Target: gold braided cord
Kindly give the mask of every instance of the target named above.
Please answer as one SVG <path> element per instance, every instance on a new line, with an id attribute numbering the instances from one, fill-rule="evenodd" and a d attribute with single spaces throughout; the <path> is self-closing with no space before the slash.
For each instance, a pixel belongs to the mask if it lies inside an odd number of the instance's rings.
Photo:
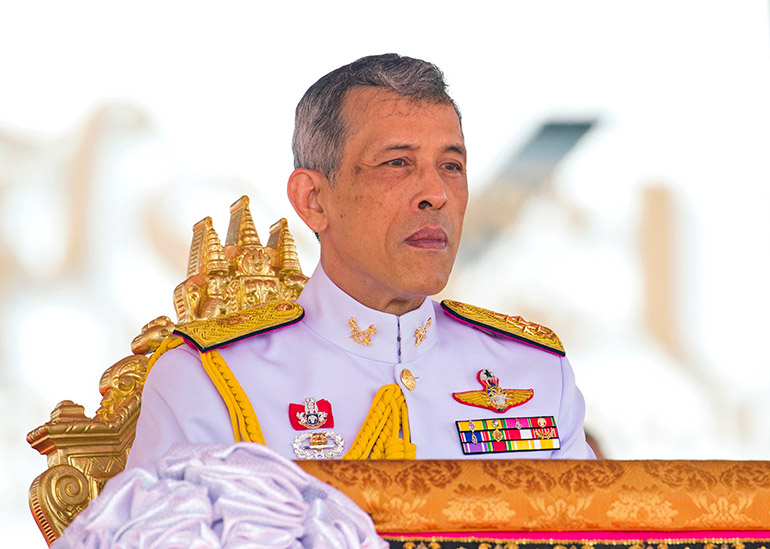
<path id="1" fill-rule="evenodd" d="M 395 383 L 380 388 L 374 398 L 370 409 L 358 434 L 343 459 L 416 459 L 416 446 L 411 443 L 406 401 L 400 387 Z M 202 366 L 220 394 L 228 410 L 235 442 L 248 441 L 266 444 L 255 412 L 245 392 L 219 352 L 213 350 L 200 353 Z M 149 360 L 148 370 L 164 352 L 183 343 L 183 338 L 171 337 L 165 340 Z"/>
<path id="2" fill-rule="evenodd" d="M 201 361 L 204 368 L 222 397 L 228 409 L 233 430 L 235 442 L 246 441 L 266 444 L 255 412 L 245 392 L 223 358 L 217 350 L 201 353 Z"/>
<path id="3" fill-rule="evenodd" d="M 386 402 L 393 399 L 393 388 L 398 386 L 393 384 L 382 386 L 378 391 L 373 400 L 368 413 L 360 429 L 349 450 L 343 457 L 343 459 L 367 459 L 384 428 L 389 417 L 386 413 Z"/>
<path id="4" fill-rule="evenodd" d="M 401 415 L 403 419 L 402 423 L 404 456 L 398 459 L 416 459 L 416 445 L 410 442 L 411 440 L 406 401 L 402 399 L 401 408 Z"/>
<path id="5" fill-rule="evenodd" d="M 220 394 L 228 410 L 234 437 L 234 441 L 238 442 L 242 441 L 239 430 L 235 404 L 233 394 L 227 389 L 227 385 L 219 374 L 218 370 L 212 362 L 208 353 L 200 353 L 202 366 Z"/>
<path id="6" fill-rule="evenodd" d="M 416 459 L 416 446 L 410 442 L 407 407 L 403 394 L 399 386 L 395 384 L 382 386 L 375 396 L 369 411 L 359 432 L 348 451 L 341 459 Z M 403 440 L 398 434 L 403 433 Z"/>
<path id="7" fill-rule="evenodd" d="M 391 453 L 398 450 L 393 447 L 398 443 L 394 441 L 393 430 L 397 430 L 400 423 L 397 410 L 393 402 L 398 398 L 391 390 L 384 392 L 384 398 L 379 401 L 375 412 L 379 417 L 378 425 L 379 429 L 374 430 L 375 438 L 370 436 L 369 442 L 374 443 L 370 453 L 365 451 L 363 460 L 367 456 L 371 459 L 384 459 L 387 454 L 386 447 Z M 398 431 L 394 439 L 398 440 Z"/>
<path id="8" fill-rule="evenodd" d="M 184 341 L 181 337 L 175 336 L 170 336 L 165 338 L 160 345 L 151 356 L 148 361 L 145 377 L 149 374 L 150 370 L 163 353 L 181 345 Z"/>

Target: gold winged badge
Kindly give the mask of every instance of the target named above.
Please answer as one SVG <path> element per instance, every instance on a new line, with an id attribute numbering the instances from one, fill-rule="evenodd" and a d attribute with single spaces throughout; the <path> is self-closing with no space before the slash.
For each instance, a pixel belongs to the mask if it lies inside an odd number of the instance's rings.
<path id="1" fill-rule="evenodd" d="M 513 407 L 521 405 L 528 401 L 532 398 L 534 393 L 533 389 L 504 389 L 499 386 L 499 380 L 491 370 L 487 369 L 478 371 L 477 378 L 484 388 L 484 390 L 469 391 L 464 392 L 452 393 L 453 398 L 457 401 L 463 404 L 489 409 L 498 413 L 502 413 Z"/>

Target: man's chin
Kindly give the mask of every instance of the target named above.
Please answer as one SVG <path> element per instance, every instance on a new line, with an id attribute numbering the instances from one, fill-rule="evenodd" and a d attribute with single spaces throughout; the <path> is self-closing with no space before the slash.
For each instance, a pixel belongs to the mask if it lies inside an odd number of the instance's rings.
<path id="1" fill-rule="evenodd" d="M 415 281 L 413 287 L 415 295 L 424 296 L 432 296 L 441 292 L 446 286 L 448 282 L 448 275 L 444 276 L 438 275 L 434 271 L 431 276 L 426 276 L 420 280 Z"/>
<path id="2" fill-rule="evenodd" d="M 412 280 L 414 284 L 423 288 L 422 295 L 428 296 L 437 294 L 445 288 L 448 282 L 452 269 L 453 262 L 448 264 L 446 256 L 443 261 L 428 261 L 416 262 L 412 264 L 413 272 Z"/>

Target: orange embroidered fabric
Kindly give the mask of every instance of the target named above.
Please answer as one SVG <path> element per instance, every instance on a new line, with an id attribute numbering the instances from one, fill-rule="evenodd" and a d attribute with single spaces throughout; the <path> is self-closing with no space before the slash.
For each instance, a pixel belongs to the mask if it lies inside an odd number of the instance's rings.
<path id="1" fill-rule="evenodd" d="M 573 461 L 482 460 L 451 461 L 344 461 L 298 462 L 305 470 L 341 490 L 372 516 L 379 532 L 513 531 L 648 530 L 770 530 L 770 462 L 686 461 Z"/>

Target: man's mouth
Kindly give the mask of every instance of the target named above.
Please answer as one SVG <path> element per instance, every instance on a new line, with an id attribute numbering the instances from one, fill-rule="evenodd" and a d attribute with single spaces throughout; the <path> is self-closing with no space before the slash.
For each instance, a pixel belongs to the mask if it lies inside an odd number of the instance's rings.
<path id="1" fill-rule="evenodd" d="M 423 249 L 442 250 L 446 248 L 448 239 L 446 232 L 441 228 L 431 228 L 427 227 L 417 231 L 408 237 L 405 242 L 409 245 L 414 247 Z"/>

